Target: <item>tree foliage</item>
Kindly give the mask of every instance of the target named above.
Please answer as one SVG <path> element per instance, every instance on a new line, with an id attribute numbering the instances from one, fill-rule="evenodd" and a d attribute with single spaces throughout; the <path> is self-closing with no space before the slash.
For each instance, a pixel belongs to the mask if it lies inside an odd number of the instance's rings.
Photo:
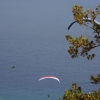
<path id="1" fill-rule="evenodd" d="M 99 84 L 100 82 L 100 74 L 98 74 L 97 77 L 95 77 L 92 75 L 90 76 L 90 80 L 92 80 L 92 82 L 90 83 L 95 84 Z"/>
<path id="2" fill-rule="evenodd" d="M 93 37 L 91 41 L 89 38 L 82 35 L 76 38 L 73 38 L 69 35 L 66 36 L 66 38 L 69 42 L 71 46 L 69 46 L 69 48 L 68 53 L 72 56 L 70 57 L 75 58 L 79 56 L 79 55 L 84 57 L 84 56 L 88 58 L 88 60 L 92 60 L 95 56 L 95 54 L 89 54 L 89 50 L 90 51 L 95 48 L 100 46 L 100 23 L 95 20 L 100 13 L 100 5 L 98 5 L 95 11 L 92 11 L 89 7 L 88 10 L 85 12 L 83 12 L 83 8 L 82 6 L 74 5 L 72 9 L 73 14 L 75 21 L 69 25 L 68 30 L 69 30 L 72 25 L 76 22 L 80 25 L 85 25 L 85 26 L 90 28 L 92 29 L 94 34 L 93 33 Z M 100 90 L 91 92 L 85 93 L 82 92 L 82 88 L 81 87 L 77 87 L 77 85 L 78 84 L 74 83 L 73 82 L 72 87 L 70 90 L 65 90 L 63 97 L 58 99 L 59 100 L 100 100 Z M 100 74 L 98 74 L 97 77 L 93 77 L 95 76 L 91 75 L 90 78 L 92 84 L 96 84 L 100 83 Z M 91 26 L 89 26 L 88 22 L 91 22 Z"/>
<path id="3" fill-rule="evenodd" d="M 83 12 L 83 8 L 82 6 L 74 5 L 72 9 L 73 15 L 76 22 L 80 25 L 85 25 L 85 26 L 90 28 L 91 29 L 92 29 L 94 34 L 93 35 L 92 40 L 89 39 L 89 38 L 82 35 L 78 37 L 74 38 L 72 36 L 68 35 L 66 37 L 67 40 L 69 41 L 70 45 L 68 52 L 71 56 L 72 58 L 76 58 L 77 57 L 80 55 L 81 56 L 86 57 L 89 59 L 87 60 L 92 60 L 95 56 L 95 54 L 89 54 L 89 50 L 90 51 L 95 48 L 99 46 L 100 46 L 100 24 L 95 22 L 98 22 L 96 21 L 95 20 L 100 13 L 100 5 L 97 6 L 95 11 L 92 11 L 89 7 L 88 10 L 85 12 Z M 89 21 L 91 22 L 91 26 L 89 26 Z M 88 18 L 91 18 L 91 20 L 88 20 Z M 85 20 L 82 19 L 84 18 Z"/>
<path id="4" fill-rule="evenodd" d="M 87 93 L 83 93 L 81 87 L 77 87 L 77 85 L 78 84 L 74 83 L 73 82 L 72 87 L 70 90 L 67 90 L 65 91 L 62 99 L 60 98 L 57 100 L 100 100 L 100 90 Z"/>

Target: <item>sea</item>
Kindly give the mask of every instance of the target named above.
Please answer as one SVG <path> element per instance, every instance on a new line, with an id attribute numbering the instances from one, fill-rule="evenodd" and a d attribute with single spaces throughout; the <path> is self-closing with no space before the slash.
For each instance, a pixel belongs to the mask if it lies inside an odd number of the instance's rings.
<path id="1" fill-rule="evenodd" d="M 77 83 L 77 88 L 79 85 L 82 89 L 82 92 L 85 93 L 91 92 L 100 88 L 100 85 L 91 84 L 90 76 L 93 75 L 96 77 L 100 72 L 100 65 L 99 67 L 100 59 L 100 49 L 99 47 L 91 51 L 90 53 L 95 52 L 96 56 L 93 60 L 89 60 L 85 57 L 80 57 L 72 59 L 68 52 L 69 47 L 70 45 L 64 36 L 69 35 L 74 36 L 72 37 L 83 35 L 93 34 L 93 31 L 83 26 L 81 26 L 76 23 L 72 26 L 70 30 L 68 30 L 68 26 L 75 20 L 73 18 L 72 7 L 76 4 L 83 6 L 83 10 L 85 11 L 89 8 L 94 10 L 100 2 L 99 0 L 94 0 L 90 1 L 84 0 L 0 0 L 0 100 L 56 100 L 63 97 L 65 89 L 66 90 L 72 89 L 71 88 L 72 83 Z M 56 77 L 60 80 L 60 84 L 56 79 L 46 79 L 38 81 L 42 76 L 52 76 Z M 100 22 L 100 18 L 98 18 L 99 23 Z"/>

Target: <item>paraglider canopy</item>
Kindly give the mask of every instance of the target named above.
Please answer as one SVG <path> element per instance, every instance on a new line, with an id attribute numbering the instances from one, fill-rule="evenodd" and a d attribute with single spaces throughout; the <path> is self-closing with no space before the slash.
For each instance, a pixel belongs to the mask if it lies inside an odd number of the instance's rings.
<path id="1" fill-rule="evenodd" d="M 58 81 L 60 84 L 60 81 L 57 77 L 53 76 L 45 76 L 41 77 L 38 81 L 40 81 L 44 79 L 54 79 Z"/>
<path id="2" fill-rule="evenodd" d="M 90 18 L 83 18 L 82 20 L 87 22 L 91 22 L 92 24 L 92 19 Z M 76 21 L 72 22 L 68 27 L 68 31 L 70 29 L 73 24 L 77 22 L 78 21 Z M 100 23 L 96 20 L 94 20 L 94 24 L 96 25 L 100 25 Z"/>

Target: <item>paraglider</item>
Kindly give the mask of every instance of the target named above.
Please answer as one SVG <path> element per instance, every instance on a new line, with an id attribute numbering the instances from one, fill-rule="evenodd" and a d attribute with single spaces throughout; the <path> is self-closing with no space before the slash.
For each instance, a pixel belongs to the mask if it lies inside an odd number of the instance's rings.
<path id="1" fill-rule="evenodd" d="M 49 79 L 54 79 L 58 81 L 60 84 L 60 81 L 57 77 L 53 76 L 45 76 L 41 77 L 38 81 L 40 81 L 44 79 L 48 79 L 51 78 Z"/>
<path id="2" fill-rule="evenodd" d="M 90 18 L 83 18 L 83 21 L 91 22 L 92 24 L 92 19 Z M 100 23 L 98 21 L 94 20 L 94 24 L 96 25 L 100 25 Z M 72 25 L 78 21 L 75 21 L 73 22 L 69 25 L 68 30 L 69 30 Z"/>
<path id="3" fill-rule="evenodd" d="M 44 76 L 40 78 L 39 77 L 38 82 L 43 80 L 46 79 L 54 79 L 60 83 L 60 81 L 57 77 L 53 76 Z M 50 97 L 50 93 L 46 96 L 49 98 Z"/>
<path id="4" fill-rule="evenodd" d="M 48 98 L 50 96 L 48 93 Z"/>

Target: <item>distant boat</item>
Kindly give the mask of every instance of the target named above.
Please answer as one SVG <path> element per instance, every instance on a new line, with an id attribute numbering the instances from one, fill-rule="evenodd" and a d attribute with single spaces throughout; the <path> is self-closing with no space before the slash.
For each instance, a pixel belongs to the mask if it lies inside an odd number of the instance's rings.
<path id="1" fill-rule="evenodd" d="M 11 69 L 15 68 L 15 66 L 12 66 Z"/>

